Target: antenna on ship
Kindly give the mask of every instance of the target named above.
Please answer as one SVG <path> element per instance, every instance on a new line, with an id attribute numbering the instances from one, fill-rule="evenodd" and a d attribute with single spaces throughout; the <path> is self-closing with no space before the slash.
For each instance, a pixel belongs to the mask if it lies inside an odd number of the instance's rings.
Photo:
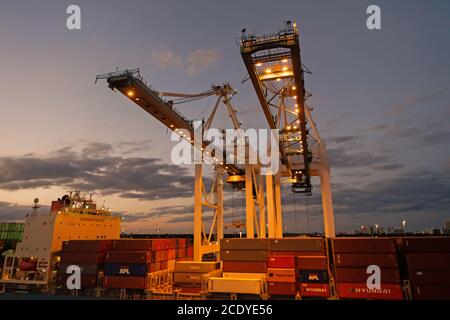
<path id="1" fill-rule="evenodd" d="M 37 211 L 41 206 L 39 204 L 39 198 L 35 198 L 34 201 L 34 203 L 32 207 L 31 208 L 33 209 L 32 216 L 36 216 L 37 215 Z"/>

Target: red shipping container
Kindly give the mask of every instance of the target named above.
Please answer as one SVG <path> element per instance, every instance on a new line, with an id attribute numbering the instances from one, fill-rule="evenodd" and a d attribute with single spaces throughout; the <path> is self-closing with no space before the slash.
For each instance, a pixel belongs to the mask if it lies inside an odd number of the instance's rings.
<path id="1" fill-rule="evenodd" d="M 296 266 L 297 270 L 328 270 L 327 256 L 297 256 L 296 261 Z"/>
<path id="2" fill-rule="evenodd" d="M 367 274 L 366 268 L 336 268 L 335 273 L 335 277 L 337 282 L 363 283 L 365 283 L 371 274 Z M 400 275 L 398 269 L 384 268 L 380 268 L 381 274 L 381 282 L 388 284 L 401 284 L 401 280 Z"/>
<path id="3" fill-rule="evenodd" d="M 147 287 L 147 277 L 124 276 L 105 276 L 104 281 L 104 287 L 106 288 L 129 289 L 146 289 Z"/>
<path id="4" fill-rule="evenodd" d="M 165 261 L 161 261 L 160 264 L 160 270 L 166 270 L 168 267 L 168 262 L 166 259 Z"/>
<path id="5" fill-rule="evenodd" d="M 407 254 L 406 257 L 407 265 L 409 269 L 417 270 L 421 269 L 436 270 L 450 270 L 450 253 L 446 254 L 442 254 L 432 253 L 428 254 L 421 253 L 417 254 Z"/>
<path id="6" fill-rule="evenodd" d="M 105 257 L 105 253 L 84 253 L 66 252 L 62 252 L 61 255 L 61 263 L 64 264 L 100 264 L 104 263 Z"/>
<path id="7" fill-rule="evenodd" d="M 324 251 L 272 251 L 271 250 L 270 255 L 285 255 L 304 256 L 324 256 Z"/>
<path id="8" fill-rule="evenodd" d="M 151 263 L 149 266 L 149 272 L 154 272 L 159 271 L 161 270 L 160 266 L 160 262 L 154 262 L 156 263 Z"/>
<path id="9" fill-rule="evenodd" d="M 176 238 L 170 238 L 169 241 L 169 249 L 173 249 L 177 248 L 177 242 L 178 242 Z"/>
<path id="10" fill-rule="evenodd" d="M 160 239 L 161 246 L 160 249 L 162 250 L 166 250 L 170 248 L 170 243 L 171 239 Z"/>
<path id="11" fill-rule="evenodd" d="M 118 263 L 139 264 L 149 264 L 151 260 L 150 252 L 146 251 L 109 251 L 106 255 L 106 260 L 105 258 L 106 263 Z"/>
<path id="12" fill-rule="evenodd" d="M 268 282 L 289 283 L 295 283 L 296 281 L 296 272 L 294 268 L 287 269 L 277 268 L 268 268 L 267 271 L 267 278 Z"/>
<path id="13" fill-rule="evenodd" d="M 291 296 L 295 296 L 297 293 L 297 285 L 294 283 L 289 283 L 269 282 L 268 285 L 268 291 L 269 295 L 276 295 Z"/>
<path id="14" fill-rule="evenodd" d="M 152 239 L 152 251 L 155 250 L 161 250 L 162 246 L 161 243 L 162 245 L 162 240 L 160 239 Z"/>
<path id="15" fill-rule="evenodd" d="M 301 283 L 299 284 L 300 288 L 300 294 L 301 296 L 310 297 L 329 297 L 330 295 L 330 288 L 328 284 L 307 283 Z"/>
<path id="16" fill-rule="evenodd" d="M 450 270 L 409 270 L 409 279 L 412 285 L 446 285 L 450 286 Z"/>
<path id="17" fill-rule="evenodd" d="M 450 253 L 450 237 L 429 237 L 423 238 L 418 237 L 414 238 L 403 238 L 398 240 L 402 242 L 401 247 L 405 252 L 418 253 L 422 252 L 423 253 Z"/>
<path id="18" fill-rule="evenodd" d="M 368 289 L 366 283 L 337 283 L 337 293 L 340 298 L 380 300 L 403 300 L 403 294 L 401 285 L 389 284 L 381 284 L 381 289 Z"/>
<path id="19" fill-rule="evenodd" d="M 268 259 L 268 268 L 295 268 L 295 256 L 293 255 L 270 255 Z"/>
<path id="20" fill-rule="evenodd" d="M 155 251 L 151 252 L 151 256 L 152 262 L 158 262 L 168 260 L 168 251 L 170 250 L 157 250 L 159 251 Z"/>
<path id="21" fill-rule="evenodd" d="M 85 253 L 103 253 L 107 251 L 111 250 L 113 241 L 111 240 L 71 240 L 62 242 L 62 252 Z"/>
<path id="22" fill-rule="evenodd" d="M 36 271 L 37 267 L 37 261 L 23 260 L 22 260 L 19 267 L 20 269 L 20 271 Z"/>
<path id="23" fill-rule="evenodd" d="M 177 248 L 185 248 L 186 246 L 186 239 L 184 238 L 180 238 L 178 239 L 177 240 Z"/>
<path id="24" fill-rule="evenodd" d="M 377 265 L 381 268 L 397 268 L 398 264 L 397 259 L 397 255 L 391 254 L 375 254 L 369 253 L 354 254 L 346 253 L 336 253 L 335 256 L 334 263 L 336 267 L 362 267 L 366 268 L 371 265 Z"/>
<path id="25" fill-rule="evenodd" d="M 153 241 L 155 241 L 156 240 L 144 239 L 121 239 L 119 240 L 114 240 L 113 243 L 113 250 L 116 251 L 151 251 L 153 246 Z"/>
<path id="26" fill-rule="evenodd" d="M 413 299 L 416 300 L 450 300 L 450 286 L 428 285 L 418 285 L 416 286 L 412 286 Z"/>
<path id="27" fill-rule="evenodd" d="M 334 253 L 395 253 L 397 245 L 396 244 L 396 240 L 393 238 L 338 238 L 332 240 L 332 247 Z"/>
<path id="28" fill-rule="evenodd" d="M 193 248 L 192 246 L 188 246 L 186 249 L 186 256 L 193 256 Z"/>
<path id="29" fill-rule="evenodd" d="M 186 256 L 186 252 L 185 248 L 180 248 L 176 249 L 176 258 L 178 259 L 182 258 Z"/>
<path id="30" fill-rule="evenodd" d="M 231 261 L 223 261 L 222 264 L 222 271 L 225 272 L 249 273 L 266 273 L 267 269 L 267 263 L 265 262 L 251 262 Z"/>
<path id="31" fill-rule="evenodd" d="M 176 258 L 176 249 L 169 249 L 168 252 L 167 256 L 167 260 L 172 260 Z"/>
<path id="32" fill-rule="evenodd" d="M 97 275 L 91 275 L 81 274 L 80 282 L 81 288 L 81 289 L 86 288 L 93 288 L 97 287 Z M 60 286 L 68 290 L 67 285 L 67 280 L 70 275 L 66 274 L 61 274 L 59 277 L 58 282 Z"/>
<path id="33" fill-rule="evenodd" d="M 281 239 L 270 239 L 270 247 L 272 251 L 291 251 L 295 252 L 300 251 L 300 252 L 305 251 L 312 251 L 316 252 L 318 251 L 325 252 L 325 243 L 324 239 L 316 238 L 285 238 Z"/>

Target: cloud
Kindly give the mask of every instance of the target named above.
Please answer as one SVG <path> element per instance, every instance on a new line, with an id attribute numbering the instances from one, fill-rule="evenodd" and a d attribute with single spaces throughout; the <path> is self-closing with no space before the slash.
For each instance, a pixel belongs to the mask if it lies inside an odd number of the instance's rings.
<path id="1" fill-rule="evenodd" d="M 163 49 L 151 52 L 151 57 L 154 64 L 160 69 L 177 68 L 183 67 L 186 73 L 190 76 L 194 76 L 199 74 L 203 72 L 208 69 L 216 63 L 218 59 L 218 55 L 217 50 L 212 48 L 208 49 L 197 49 L 193 51 L 185 58 L 177 54 L 173 51 L 169 49 Z"/>
<path id="2" fill-rule="evenodd" d="M 326 138 L 326 144 L 330 144 L 332 143 L 339 144 L 344 143 L 353 142 L 359 139 L 359 137 L 355 135 L 349 135 L 345 136 L 337 136 Z"/>
<path id="3" fill-rule="evenodd" d="M 3 221 L 19 221 L 24 219 L 27 214 L 31 213 L 32 209 L 31 208 L 31 204 L 28 206 L 18 205 L 13 203 L 5 202 L 0 201 L 0 220 Z M 46 212 L 50 209 L 49 208 L 48 206 L 42 206 L 39 210 L 38 212 Z"/>
<path id="4" fill-rule="evenodd" d="M 161 49 L 163 50 L 156 51 L 152 51 L 151 53 L 151 57 L 155 65 L 160 68 L 163 69 L 174 67 L 178 67 L 183 64 L 183 59 L 174 52 L 172 50 L 166 49 Z"/>
<path id="5" fill-rule="evenodd" d="M 113 156 L 104 151 L 111 150 L 111 146 L 104 144 L 97 145 L 100 149 L 94 149 L 94 155 L 87 154 L 87 150 L 93 148 L 96 144 L 90 144 L 79 152 L 71 148 L 64 148 L 51 153 L 45 156 L 11 157 L 0 157 L 0 189 L 12 191 L 21 189 L 44 188 L 55 186 L 82 190 L 88 192 L 97 192 L 104 195 L 109 194 L 116 194 L 122 197 L 142 200 L 165 199 L 177 197 L 189 197 L 193 195 L 193 177 L 188 168 L 176 166 L 156 158 L 129 157 Z M 97 153 L 96 150 L 103 150 Z"/>
<path id="6" fill-rule="evenodd" d="M 389 115 L 397 116 L 401 115 L 409 108 L 411 108 L 420 104 L 432 101 L 438 98 L 446 95 L 446 90 L 438 90 L 436 91 L 430 92 L 420 95 L 413 96 L 409 96 L 405 97 L 403 101 L 393 106 L 389 111 Z"/>
<path id="7" fill-rule="evenodd" d="M 349 168 L 366 167 L 370 167 L 373 169 L 384 170 L 388 170 L 399 169 L 403 167 L 401 164 L 393 162 L 386 154 L 382 154 L 378 155 L 368 151 L 363 151 L 351 153 L 344 147 L 339 147 L 337 148 L 330 148 L 328 152 L 330 159 L 331 166 L 334 168 Z"/>
<path id="8" fill-rule="evenodd" d="M 186 70 L 187 74 L 192 76 L 197 74 L 209 68 L 216 63 L 217 59 L 218 59 L 218 55 L 215 49 L 198 49 L 191 53 L 187 60 L 188 66 Z"/>

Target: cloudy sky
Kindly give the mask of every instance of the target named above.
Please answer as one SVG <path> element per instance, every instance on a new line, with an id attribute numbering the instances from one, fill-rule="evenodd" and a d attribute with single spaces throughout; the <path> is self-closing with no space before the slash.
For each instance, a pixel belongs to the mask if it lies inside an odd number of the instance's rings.
<path id="1" fill-rule="evenodd" d="M 170 135 L 162 125 L 120 95 L 109 90 L 104 83 L 94 84 L 95 75 L 121 68 L 139 68 L 147 81 L 160 91 L 201 92 L 216 84 L 229 82 L 240 92 L 232 101 L 240 118 L 247 128 L 265 128 L 264 118 L 250 83 L 241 84 L 245 69 L 235 42 L 242 28 L 258 34 L 276 32 L 287 19 L 297 21 L 300 31 L 303 62 L 313 73 L 306 76 L 306 87 L 313 95 L 310 101 L 319 130 L 327 143 L 331 159 L 337 231 L 356 230 L 362 223 L 398 226 L 406 218 L 410 230 L 441 226 L 450 216 L 450 120 L 450 3 L 446 1 L 232 1 L 39 1 L 2 1 L 0 5 L 0 145 L 0 220 L 21 220 L 36 196 L 46 205 L 69 190 L 78 189 L 95 194 L 96 199 L 126 217 L 126 230 L 133 232 L 153 232 L 158 223 L 163 232 L 188 232 L 192 230 L 193 186 L 192 167 L 177 167 L 170 162 Z M 313 196 L 308 198 L 290 193 L 287 186 L 284 194 L 284 217 L 288 232 L 322 231 L 320 192 L 317 181 Z M 226 190 L 226 220 L 243 218 L 242 194 Z M 376 3 L 382 8 L 382 30 L 370 32 L 366 27 L 366 7 Z M 205 117 L 212 106 L 213 99 L 179 107 L 190 119 Z M 66 28 L 66 6 L 75 3 L 81 7 L 81 30 L 71 31 Z M 225 123 L 227 117 L 223 112 L 217 119 Z"/>

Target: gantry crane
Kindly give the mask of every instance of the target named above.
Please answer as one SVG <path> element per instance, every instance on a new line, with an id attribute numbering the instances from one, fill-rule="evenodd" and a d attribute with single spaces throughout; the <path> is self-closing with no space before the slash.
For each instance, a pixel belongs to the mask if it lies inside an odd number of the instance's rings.
<path id="1" fill-rule="evenodd" d="M 224 104 L 231 119 L 234 129 L 241 129 L 241 124 L 230 101 L 236 92 L 229 84 L 213 86 L 210 90 L 197 94 L 158 92 L 144 81 L 138 69 L 117 71 L 97 76 L 96 80 L 106 79 L 110 88 L 121 93 L 191 144 L 205 158 L 214 166 L 215 175 L 210 191 L 207 192 L 203 178 L 203 162 L 195 163 L 194 214 L 194 261 L 201 261 L 204 254 L 220 252 L 219 242 L 223 237 L 224 222 L 223 217 L 224 210 L 223 177 L 227 175 L 226 181 L 236 190 L 245 190 L 246 208 L 245 222 L 239 222 L 239 227 L 246 227 L 246 238 L 260 237 L 279 238 L 283 237 L 281 195 L 281 181 L 287 178 L 292 185 L 292 192 L 300 192 L 310 195 L 312 190 L 311 176 L 320 176 L 325 232 L 325 237 L 335 237 L 335 232 L 330 179 L 330 170 L 325 146 L 311 117 L 311 109 L 306 103 L 307 96 L 304 85 L 304 72 L 300 57 L 299 38 L 295 23 L 288 22 L 282 31 L 274 35 L 258 37 L 246 34 L 244 29 L 239 42 L 242 57 L 264 113 L 269 127 L 280 133 L 280 157 L 282 169 L 272 174 L 262 174 L 260 163 L 239 165 L 225 161 L 219 161 L 217 155 L 225 151 L 216 148 L 208 154 L 203 151 L 211 143 L 203 136 L 199 145 L 193 139 L 197 126 L 202 126 L 203 133 L 210 128 L 220 103 Z M 207 120 L 195 123 L 186 119 L 173 105 L 214 95 L 218 97 Z M 205 207 L 214 210 L 213 222 L 208 233 L 203 222 L 203 212 Z M 179 99 L 167 101 L 166 97 L 174 97 Z M 307 124 L 313 133 L 310 137 Z"/>
<path id="2" fill-rule="evenodd" d="M 210 143 L 204 136 L 198 141 L 194 141 L 196 125 L 201 125 L 203 133 L 211 127 L 221 101 L 226 108 L 235 129 L 240 129 L 240 124 L 235 111 L 230 101 L 232 97 L 236 92 L 228 83 L 221 86 L 213 86 L 210 90 L 197 94 L 190 94 L 163 92 L 158 92 L 145 82 L 140 74 L 139 69 L 132 69 L 113 72 L 97 76 L 96 81 L 105 79 L 110 89 L 120 92 L 133 102 L 153 116 L 168 128 L 179 135 L 183 139 L 193 145 L 194 149 L 201 151 L 202 155 L 215 168 L 215 176 L 210 191 L 206 188 L 203 178 L 203 162 L 195 163 L 194 212 L 194 261 L 201 261 L 203 254 L 220 252 L 219 243 L 223 236 L 223 177 L 227 173 L 230 183 L 240 184 L 237 180 L 243 175 L 243 170 L 236 165 L 227 163 L 219 160 L 219 154 L 225 152 L 216 147 L 209 154 L 205 154 L 207 148 Z M 194 122 L 186 119 L 174 106 L 173 104 L 207 97 L 217 95 L 212 112 L 206 121 Z M 214 210 L 213 222 L 208 233 L 202 218 L 205 207 Z M 164 97 L 177 97 L 177 100 L 168 100 Z"/>
<path id="3" fill-rule="evenodd" d="M 303 193 L 308 196 L 312 193 L 311 176 L 320 176 L 324 221 L 325 237 L 335 237 L 334 215 L 333 211 L 329 164 L 325 146 L 311 117 L 311 108 L 306 104 L 306 100 L 309 96 L 305 90 L 304 79 L 305 69 L 301 60 L 298 30 L 296 24 L 286 20 L 284 29 L 275 34 L 257 36 L 248 34 L 244 28 L 238 42 L 243 60 L 270 129 L 278 129 L 280 133 L 280 156 L 283 167 L 280 173 L 274 176 L 275 183 L 267 182 L 267 196 L 271 197 L 273 192 L 275 199 L 275 207 L 268 209 L 269 221 L 271 215 L 274 216 L 276 226 L 275 235 L 280 236 L 282 228 L 280 198 L 280 179 L 285 176 L 291 180 L 293 192 Z M 308 124 L 313 133 L 310 137 Z M 275 209 L 275 214 L 271 213 Z"/>

